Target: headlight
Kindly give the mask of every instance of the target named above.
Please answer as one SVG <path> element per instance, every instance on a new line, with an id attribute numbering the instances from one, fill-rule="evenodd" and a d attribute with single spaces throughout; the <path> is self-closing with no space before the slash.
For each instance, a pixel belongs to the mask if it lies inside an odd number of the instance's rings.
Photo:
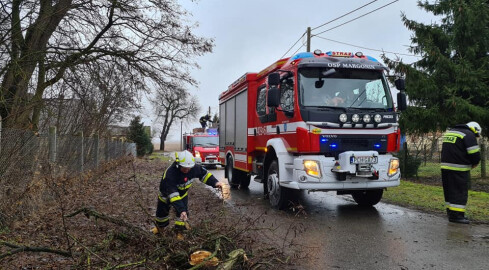
<path id="1" fill-rule="evenodd" d="M 321 173 L 318 162 L 314 160 L 305 160 L 304 163 L 304 169 L 308 175 L 318 178 L 322 177 L 321 176 Z"/>
<path id="2" fill-rule="evenodd" d="M 347 115 L 344 113 L 343 113 L 339 115 L 339 121 L 343 123 L 347 122 Z"/>
<path id="3" fill-rule="evenodd" d="M 363 117 L 363 122 L 365 123 L 369 123 L 371 119 L 370 115 L 369 114 L 365 114 Z"/>
<path id="4" fill-rule="evenodd" d="M 394 175 L 398 173 L 399 171 L 399 160 L 400 159 L 394 158 L 390 160 L 389 165 L 388 175 L 389 177 Z"/>
<path id="5" fill-rule="evenodd" d="M 352 122 L 357 123 L 360 119 L 359 115 L 357 114 L 353 114 L 352 117 Z"/>
<path id="6" fill-rule="evenodd" d="M 380 114 L 376 114 L 374 117 L 374 121 L 377 123 L 380 123 L 382 118 Z"/>
<path id="7" fill-rule="evenodd" d="M 196 157 L 200 158 L 201 156 L 199 151 L 195 151 L 195 157 Z"/>

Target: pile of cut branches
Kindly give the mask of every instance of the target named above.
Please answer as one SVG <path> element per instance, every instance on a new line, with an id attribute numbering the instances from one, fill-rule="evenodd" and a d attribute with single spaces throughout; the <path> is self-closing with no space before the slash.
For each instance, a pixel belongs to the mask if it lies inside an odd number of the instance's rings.
<path id="1" fill-rule="evenodd" d="M 100 269 L 116 269 L 145 267 L 151 269 L 194 269 L 210 267 L 207 261 L 212 260 L 217 263 L 216 269 L 273 269 L 284 268 L 287 260 L 280 250 L 259 241 L 260 229 L 256 229 L 254 221 L 242 216 L 225 206 L 219 198 L 202 184 L 196 184 L 189 193 L 190 229 L 183 234 L 183 239 L 177 238 L 173 230 L 169 227 L 160 234 L 154 235 L 150 232 L 153 222 L 160 177 L 167 165 L 157 160 L 132 159 L 122 161 L 118 167 L 103 172 L 93 173 L 91 177 L 82 177 L 60 180 L 45 178 L 49 190 L 45 190 L 43 202 L 29 218 L 12 222 L 0 231 L 0 268 L 5 269 L 47 268 Z M 200 250 L 209 251 L 210 256 L 196 263 L 190 261 L 192 253 Z"/>

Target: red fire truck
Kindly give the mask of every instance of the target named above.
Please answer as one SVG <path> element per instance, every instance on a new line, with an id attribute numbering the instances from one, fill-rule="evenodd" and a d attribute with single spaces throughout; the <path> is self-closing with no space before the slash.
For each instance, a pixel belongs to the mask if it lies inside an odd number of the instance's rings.
<path id="1" fill-rule="evenodd" d="M 402 91 L 396 95 L 398 100 L 396 109 L 385 73 L 386 67 L 373 58 L 359 53 L 331 52 L 323 53 L 317 49 L 314 53 L 300 53 L 292 57 L 279 60 L 258 73 L 247 73 L 234 82 L 219 96 L 220 110 L 220 125 L 219 154 L 231 187 L 248 187 L 252 175 L 257 182 L 263 183 L 264 191 L 273 207 L 283 209 L 294 198 L 298 190 L 325 191 L 335 191 L 339 194 L 350 194 L 359 205 L 374 205 L 380 201 L 385 188 L 398 186 L 400 182 L 399 160 L 390 154 L 400 149 L 400 130 L 398 126 L 398 112 L 406 108 L 406 97 L 404 93 L 404 81 L 401 77 L 395 80 L 396 88 Z"/>
<path id="2" fill-rule="evenodd" d="M 187 133 L 183 134 L 183 149 L 186 149 L 193 153 L 197 163 L 209 168 L 214 168 L 220 163 L 219 154 L 219 136 L 216 128 L 210 128 L 206 130 L 199 128 L 195 128 L 192 133 Z"/>

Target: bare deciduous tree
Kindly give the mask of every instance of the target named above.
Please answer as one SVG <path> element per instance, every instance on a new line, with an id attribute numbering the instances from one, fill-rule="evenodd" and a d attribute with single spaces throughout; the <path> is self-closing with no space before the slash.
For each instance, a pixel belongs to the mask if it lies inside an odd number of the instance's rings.
<path id="1" fill-rule="evenodd" d="M 164 85 L 164 78 L 174 78 L 191 84 L 195 83 L 188 74 L 188 68 L 196 65 L 194 57 L 212 51 L 213 40 L 195 36 L 192 32 L 193 27 L 186 24 L 187 13 L 173 0 L 95 0 L 91 1 L 77 0 L 5 0 L 0 5 L 0 64 L 0 113 L 5 121 L 3 125 L 11 127 L 24 127 L 31 126 L 37 130 L 40 112 L 43 107 L 42 99 L 53 86 L 66 78 L 67 72 L 75 74 L 80 66 L 95 63 L 114 62 L 124 68 L 128 80 L 137 77 L 146 83 L 129 85 L 135 90 L 143 90 L 148 81 Z"/>
<path id="2" fill-rule="evenodd" d="M 157 117 L 156 122 L 161 125 L 160 140 L 160 150 L 164 150 L 165 146 L 165 142 L 169 133 L 171 127 L 177 119 L 183 121 L 184 119 L 188 121 L 196 118 L 198 113 L 200 110 L 200 106 L 196 97 L 191 95 L 184 87 L 181 83 L 175 82 L 165 84 L 158 89 L 155 97 L 151 101 L 154 110 Z"/>
<path id="3" fill-rule="evenodd" d="M 52 100 L 56 103 L 44 108 L 48 113 L 43 113 L 44 118 L 49 118 L 49 112 L 54 109 L 57 114 L 61 114 L 64 117 L 53 117 L 56 123 L 50 123 L 45 119 L 41 119 L 40 123 L 52 125 L 57 125 L 59 133 L 68 134 L 78 131 L 82 131 L 86 134 L 91 134 L 96 133 L 103 134 L 106 126 L 114 121 L 123 121 L 129 110 L 139 108 L 139 104 L 141 89 L 145 89 L 144 81 L 113 61 L 106 62 L 96 62 L 78 66 L 76 70 L 67 72 L 62 82 L 54 85 L 49 93 L 53 95 Z M 61 96 L 65 97 L 64 99 L 56 98 Z M 76 110 L 72 107 L 76 104 Z"/>

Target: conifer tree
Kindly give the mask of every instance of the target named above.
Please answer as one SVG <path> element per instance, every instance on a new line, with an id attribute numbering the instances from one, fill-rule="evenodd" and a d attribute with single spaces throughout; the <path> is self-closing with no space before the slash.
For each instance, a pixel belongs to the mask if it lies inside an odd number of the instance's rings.
<path id="1" fill-rule="evenodd" d="M 440 0 L 418 2 L 418 6 L 438 17 L 439 21 L 435 23 L 425 24 L 410 20 L 404 14 L 400 15 L 406 27 L 413 32 L 412 40 L 410 51 L 422 57 L 419 61 L 409 64 L 383 57 L 389 67 L 406 75 L 406 91 L 410 105 L 401 118 L 401 126 L 408 132 L 423 133 L 433 131 L 442 131 L 453 125 L 470 121 L 476 121 L 480 123 L 483 129 L 487 131 L 489 127 L 489 112 L 488 108 L 489 94 L 489 0 Z"/>
<path id="2" fill-rule="evenodd" d="M 144 128 L 144 124 L 141 121 L 140 116 L 136 116 L 130 123 L 128 139 L 136 143 L 137 156 L 143 156 L 146 154 L 150 154 L 153 150 L 153 148 L 150 136 L 147 133 Z"/>

